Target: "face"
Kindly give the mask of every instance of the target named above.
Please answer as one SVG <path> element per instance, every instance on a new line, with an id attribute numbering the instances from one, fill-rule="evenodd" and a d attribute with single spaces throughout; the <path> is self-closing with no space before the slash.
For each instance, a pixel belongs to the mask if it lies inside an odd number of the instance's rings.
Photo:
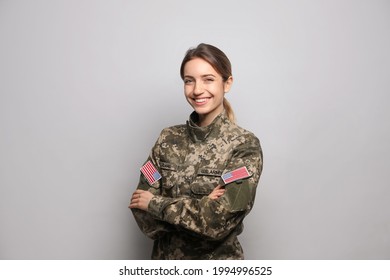
<path id="1" fill-rule="evenodd" d="M 223 100 L 225 93 L 229 91 L 233 81 L 232 77 L 228 77 L 227 81 L 223 81 L 222 76 L 206 61 L 200 58 L 196 58 L 186 62 L 184 69 L 184 90 L 186 98 L 189 103 L 194 109 L 198 113 L 200 122 L 199 125 L 204 126 L 209 125 L 214 119 L 218 115 L 223 111 Z"/>

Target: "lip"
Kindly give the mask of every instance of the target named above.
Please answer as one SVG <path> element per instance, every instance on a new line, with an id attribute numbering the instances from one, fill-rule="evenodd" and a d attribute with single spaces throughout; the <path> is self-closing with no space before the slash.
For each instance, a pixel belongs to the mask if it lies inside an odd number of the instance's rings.
<path id="1" fill-rule="evenodd" d="M 193 102 L 194 100 L 195 105 L 200 106 L 207 104 L 208 102 L 211 98 L 212 97 L 204 97 L 200 98 L 192 98 Z"/>

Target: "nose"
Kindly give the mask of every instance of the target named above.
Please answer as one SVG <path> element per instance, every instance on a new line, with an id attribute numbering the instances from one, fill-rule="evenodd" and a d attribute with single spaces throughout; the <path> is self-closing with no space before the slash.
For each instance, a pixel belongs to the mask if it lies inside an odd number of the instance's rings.
<path id="1" fill-rule="evenodd" d="M 195 84 L 194 91 L 193 91 L 195 95 L 199 95 L 203 93 L 204 91 L 203 85 L 199 82 L 196 82 Z"/>

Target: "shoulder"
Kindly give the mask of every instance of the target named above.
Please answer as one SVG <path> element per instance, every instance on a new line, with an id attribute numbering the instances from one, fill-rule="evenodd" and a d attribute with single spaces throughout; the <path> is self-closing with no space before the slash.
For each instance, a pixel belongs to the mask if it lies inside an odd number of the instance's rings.
<path id="1" fill-rule="evenodd" d="M 233 149 L 233 153 L 239 156 L 250 157 L 253 163 L 259 164 L 260 174 L 262 169 L 263 155 L 262 147 L 258 138 L 254 133 L 235 124 L 233 124 L 234 127 L 233 132 L 236 137 L 236 143 Z M 247 162 L 247 167 L 251 166 Z"/>
<path id="2" fill-rule="evenodd" d="M 160 133 L 159 137 L 159 141 L 165 141 L 173 138 L 180 137 L 184 135 L 186 135 L 186 125 L 182 124 L 178 125 L 176 125 L 164 128 Z"/>
<path id="3" fill-rule="evenodd" d="M 176 125 L 164 128 L 161 132 L 160 135 L 173 134 L 181 134 L 185 132 L 186 130 L 186 125 L 184 124 L 178 124 L 180 125 Z"/>
<path id="4" fill-rule="evenodd" d="M 221 130 L 221 131 L 224 137 L 230 138 L 230 140 L 234 140 L 239 142 L 248 144 L 249 143 L 253 143 L 256 145 L 260 146 L 260 142 L 256 135 L 252 132 L 248 130 L 243 128 L 235 123 L 228 122 L 224 124 Z"/>

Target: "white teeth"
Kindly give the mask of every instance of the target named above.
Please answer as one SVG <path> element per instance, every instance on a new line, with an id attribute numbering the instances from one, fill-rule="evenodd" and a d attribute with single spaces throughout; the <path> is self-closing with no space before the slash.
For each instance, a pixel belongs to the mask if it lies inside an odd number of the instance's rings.
<path id="1" fill-rule="evenodd" d="M 195 102 L 200 103 L 204 102 L 208 99 L 207 98 L 203 98 L 201 99 L 195 99 Z"/>

